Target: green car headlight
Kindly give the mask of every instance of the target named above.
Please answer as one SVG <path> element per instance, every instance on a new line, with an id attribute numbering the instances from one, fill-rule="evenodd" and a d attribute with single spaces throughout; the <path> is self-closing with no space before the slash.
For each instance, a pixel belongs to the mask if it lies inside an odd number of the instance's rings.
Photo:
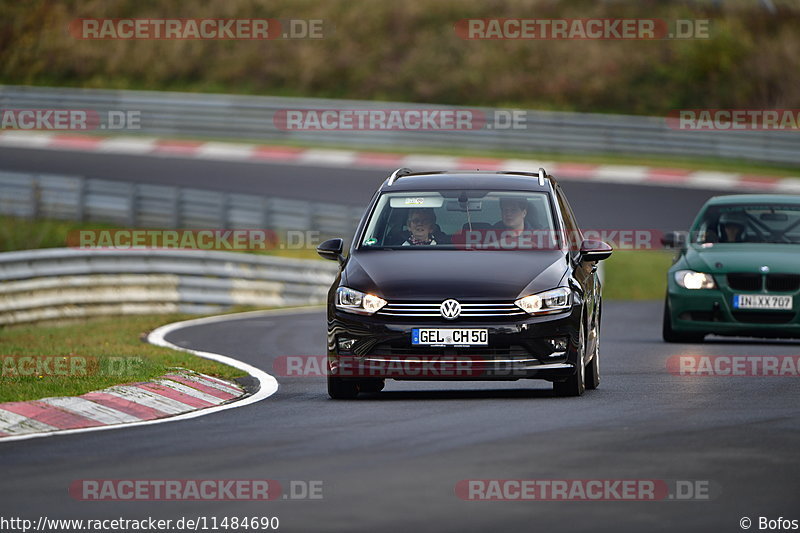
<path id="1" fill-rule="evenodd" d="M 705 273 L 697 272 L 690 270 L 679 270 L 674 273 L 676 283 L 683 288 L 688 289 L 713 289 L 717 287 L 713 277 L 709 274 Z"/>

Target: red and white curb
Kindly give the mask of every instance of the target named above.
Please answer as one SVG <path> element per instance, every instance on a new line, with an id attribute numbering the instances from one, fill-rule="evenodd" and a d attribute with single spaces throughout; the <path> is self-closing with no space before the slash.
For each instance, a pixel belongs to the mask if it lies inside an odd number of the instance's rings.
<path id="1" fill-rule="evenodd" d="M 38 433 L 129 423 L 157 419 L 200 409 L 216 406 L 243 396 L 246 392 L 234 383 L 181 369 L 151 382 L 141 382 L 114 386 L 75 397 L 52 397 L 33 401 L 0 403 L 0 438 Z"/>
<path id="2" fill-rule="evenodd" d="M 147 340 L 152 344 L 190 353 L 243 370 L 258 382 L 258 390 L 249 396 L 235 383 L 184 370 L 178 370 L 152 382 L 124 384 L 74 397 L 47 398 L 28 402 L 15 402 L 0 404 L 0 443 L 35 438 L 132 427 L 181 421 L 252 404 L 268 398 L 278 390 L 278 382 L 274 377 L 251 365 L 225 355 L 183 348 L 165 340 L 166 335 L 184 328 L 242 319 L 319 312 L 323 307 L 314 306 L 239 313 L 187 320 L 162 326 L 149 334 Z"/>
<path id="3" fill-rule="evenodd" d="M 510 159 L 483 157 L 464 157 L 417 154 L 402 154 L 367 151 L 320 149 L 225 142 L 210 142 L 124 136 L 106 137 L 87 135 L 39 132 L 3 131 L 0 135 L 0 146 L 78 151 L 114 154 L 192 158 L 209 160 L 281 163 L 325 167 L 344 167 L 390 169 L 405 167 L 422 170 L 463 169 L 530 171 L 543 167 L 551 174 L 560 179 L 586 181 L 747 192 L 800 193 L 800 177 L 761 176 L 739 173 L 625 165 L 601 165 L 544 161 L 531 159 Z"/>

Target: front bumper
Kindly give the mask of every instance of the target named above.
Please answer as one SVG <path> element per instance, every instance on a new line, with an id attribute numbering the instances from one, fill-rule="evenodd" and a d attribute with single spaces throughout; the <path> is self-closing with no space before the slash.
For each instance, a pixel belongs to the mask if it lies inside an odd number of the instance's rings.
<path id="1" fill-rule="evenodd" d="M 341 312 L 334 307 L 328 307 L 328 371 L 330 376 L 360 379 L 366 378 L 408 380 L 514 380 L 532 378 L 560 381 L 576 373 L 578 359 L 581 312 L 581 305 L 575 305 L 568 311 L 555 315 L 537 317 L 529 316 L 502 319 L 440 320 L 427 319 L 412 322 L 409 318 L 388 317 L 379 315 L 365 316 Z M 414 346 L 410 343 L 412 329 L 421 327 L 440 328 L 486 328 L 488 332 L 488 347 L 446 347 Z M 563 350 L 554 349 L 550 339 L 565 340 L 566 346 Z M 352 341 L 352 345 L 344 349 L 341 341 Z"/>
<path id="2" fill-rule="evenodd" d="M 733 299 L 735 294 L 768 294 L 764 292 L 735 291 L 725 283 L 724 276 L 714 276 L 718 288 L 690 290 L 678 286 L 671 271 L 669 275 L 667 300 L 673 329 L 678 332 L 716 334 L 726 336 L 748 336 L 772 338 L 800 338 L 800 293 L 768 293 L 775 294 L 792 295 L 793 301 L 792 311 L 762 310 L 738 310 L 733 308 Z"/>

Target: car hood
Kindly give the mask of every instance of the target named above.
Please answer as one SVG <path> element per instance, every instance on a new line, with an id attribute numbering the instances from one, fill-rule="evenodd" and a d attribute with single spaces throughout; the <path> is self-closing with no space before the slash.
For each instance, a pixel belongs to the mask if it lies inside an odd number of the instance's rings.
<path id="1" fill-rule="evenodd" d="M 560 251 L 463 251 L 441 250 L 372 250 L 351 255 L 345 268 L 343 283 L 352 288 L 378 295 L 388 300 L 442 300 L 450 298 L 512 301 L 522 296 L 557 287 L 567 269 L 566 254 Z"/>
<path id="2" fill-rule="evenodd" d="M 800 245 L 782 244 L 747 243 L 727 244 L 722 243 L 710 246 L 693 244 L 687 249 L 685 259 L 689 268 L 693 270 L 710 273 L 750 272 L 755 273 L 760 272 L 761 266 L 768 266 L 771 273 L 797 273 L 800 266 Z"/>

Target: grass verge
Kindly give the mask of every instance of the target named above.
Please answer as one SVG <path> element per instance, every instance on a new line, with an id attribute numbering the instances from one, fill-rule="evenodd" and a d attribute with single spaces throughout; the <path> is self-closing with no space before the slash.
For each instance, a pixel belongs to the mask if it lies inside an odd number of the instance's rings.
<path id="1" fill-rule="evenodd" d="M 84 230 L 141 229 L 139 228 L 125 228 L 105 223 L 40 219 L 28 219 L 4 216 L 0 216 L 0 252 L 61 247 L 67 247 L 67 237 L 70 232 Z M 315 259 L 319 258 L 314 248 L 298 248 L 276 243 L 276 247 L 270 249 L 253 251 L 233 250 L 228 251 L 252 253 L 298 259 Z"/>
<path id="2" fill-rule="evenodd" d="M 76 323 L 56 325 L 24 325 L 3 328 L 0 337 L 0 358 L 3 364 L 0 376 L 0 402 L 25 401 L 54 396 L 75 396 L 117 384 L 150 380 L 166 373 L 170 367 L 181 367 L 230 380 L 247 374 L 238 369 L 186 353 L 152 345 L 143 341 L 145 334 L 163 324 L 196 317 L 187 315 L 148 315 L 90 319 Z M 35 363 L 21 361 L 21 356 L 57 356 L 45 366 L 36 367 Z M 55 360 L 66 356 L 68 361 L 61 370 L 57 370 L 59 363 Z M 84 375 L 69 375 L 70 373 L 81 374 L 80 367 L 85 368 Z M 79 365 L 74 365 L 73 360 L 84 361 Z M 31 370 L 32 375 L 19 375 Z"/>
<path id="3" fill-rule="evenodd" d="M 605 279 L 603 289 L 603 298 L 607 300 L 662 300 L 666 290 L 666 272 L 672 264 L 673 252 L 656 250 L 617 250 L 604 264 Z"/>

